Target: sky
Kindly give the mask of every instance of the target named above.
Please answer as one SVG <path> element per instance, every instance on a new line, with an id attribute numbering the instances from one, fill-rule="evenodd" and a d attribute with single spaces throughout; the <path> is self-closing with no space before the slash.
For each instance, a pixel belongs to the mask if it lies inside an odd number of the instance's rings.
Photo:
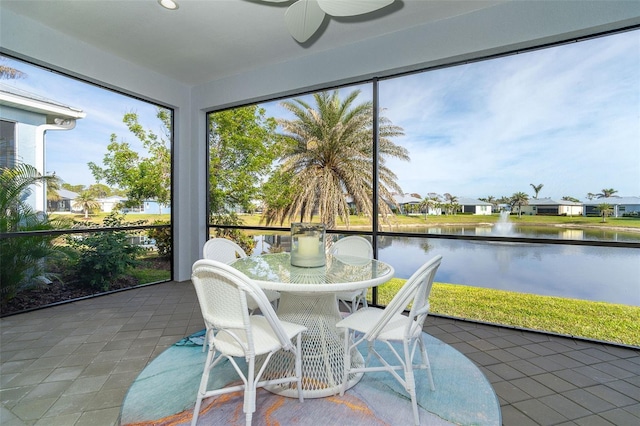
<path id="1" fill-rule="evenodd" d="M 565 195 L 584 200 L 588 192 L 597 193 L 606 188 L 614 188 L 619 196 L 640 196 L 640 30 L 579 42 L 380 81 L 380 103 L 387 118 L 404 129 L 404 135 L 393 140 L 408 149 L 411 162 L 389 159 L 388 165 L 397 175 L 399 183 L 405 193 L 449 193 L 458 197 L 509 196 L 519 191 L 534 195 L 531 185 L 544 185 L 538 196 L 559 199 Z M 122 122 L 123 115 L 131 110 L 138 113 L 145 128 L 160 132 L 153 105 L 6 58 L 2 63 L 27 72 L 26 79 L 0 81 L 83 110 L 88 116 L 78 121 L 76 130 L 48 132 L 46 139 L 46 172 L 54 172 L 68 183 L 90 185 L 94 180 L 86 164 L 91 161 L 101 165 L 111 133 L 139 148 L 137 141 Z M 286 111 L 275 102 L 264 104 L 269 114 L 288 118 Z M 363 85 L 362 101 L 371 99 L 371 87 Z"/>
<path id="2" fill-rule="evenodd" d="M 125 113 L 136 112 L 143 127 L 159 135 L 162 134 L 161 123 L 156 117 L 156 106 L 149 103 L 64 76 L 23 62 L 0 56 L 0 63 L 20 70 L 27 74 L 23 79 L 0 80 L 1 84 L 12 86 L 83 111 L 87 117 L 77 120 L 75 129 L 67 131 L 47 131 L 45 138 L 45 171 L 50 174 L 54 172 L 67 184 L 88 186 L 96 182 L 87 164 L 91 161 L 102 167 L 102 160 L 107 151 L 107 146 L 110 142 L 111 134 L 116 133 L 118 142 L 128 142 L 134 150 L 142 150 L 142 144 L 127 128 L 122 120 Z"/>

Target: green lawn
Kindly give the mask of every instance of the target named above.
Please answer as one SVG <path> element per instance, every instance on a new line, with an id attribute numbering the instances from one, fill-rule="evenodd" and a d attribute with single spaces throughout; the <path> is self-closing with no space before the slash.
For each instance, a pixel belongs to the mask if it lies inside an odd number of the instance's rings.
<path id="1" fill-rule="evenodd" d="M 523 216 L 519 218 L 515 215 L 510 215 L 510 221 L 516 224 L 548 226 L 558 225 L 562 226 L 591 227 L 613 227 L 636 228 L 640 231 L 640 218 L 609 218 L 603 223 L 601 218 L 577 216 L 573 217 L 563 216 Z M 433 226 L 449 224 L 457 225 L 468 224 L 492 224 L 498 221 L 499 215 L 459 215 L 452 215 L 427 216 L 425 220 L 425 215 L 407 216 L 403 215 L 390 218 L 390 227 L 395 230 L 396 226 Z M 369 219 L 363 216 L 349 216 L 350 227 L 371 227 Z M 259 215 L 240 215 L 246 226 L 264 226 Z M 338 228 L 344 228 L 344 222 L 339 220 L 337 224 Z M 388 226 L 381 220 L 384 230 L 389 230 Z M 291 223 L 285 222 L 282 226 L 289 227 Z"/>
<path id="2" fill-rule="evenodd" d="M 431 312 L 448 316 L 516 327 L 543 331 L 635 346 L 640 346 L 640 307 L 529 294 L 441 283 L 434 283 L 430 298 Z M 395 278 L 378 288 L 379 303 L 386 306 L 406 280 Z"/>

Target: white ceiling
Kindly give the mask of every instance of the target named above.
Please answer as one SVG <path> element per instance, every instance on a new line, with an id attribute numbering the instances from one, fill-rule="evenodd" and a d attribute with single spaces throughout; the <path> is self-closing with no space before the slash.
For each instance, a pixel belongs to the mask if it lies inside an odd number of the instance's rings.
<path id="1" fill-rule="evenodd" d="M 269 3 L 258 0 L 178 0 L 180 8 L 173 12 L 161 7 L 156 0 L 79 0 L 72 1 L 50 0 L 0 0 L 0 6 L 19 14 L 134 63 L 192 86 L 256 68 L 335 48 L 433 21 L 443 20 L 493 6 L 510 0 L 398 0 L 387 8 L 362 17 L 340 18 L 326 17 L 320 31 L 305 44 L 299 44 L 289 35 L 284 22 L 284 12 L 291 1 L 284 3 Z"/>

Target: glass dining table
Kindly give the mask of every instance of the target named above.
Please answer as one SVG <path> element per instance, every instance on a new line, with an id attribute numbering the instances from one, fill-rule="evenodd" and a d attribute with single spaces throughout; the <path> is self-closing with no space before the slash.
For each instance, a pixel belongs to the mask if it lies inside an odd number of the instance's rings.
<path id="1" fill-rule="evenodd" d="M 302 335 L 302 384 L 304 397 L 311 398 L 331 396 L 339 393 L 342 386 L 344 371 L 344 338 L 342 332 L 336 328 L 335 324 L 342 319 L 336 299 L 336 292 L 359 290 L 379 285 L 391 279 L 395 273 L 393 267 L 381 261 L 343 255 L 326 255 L 326 266 L 310 268 L 291 266 L 289 253 L 278 253 L 241 258 L 230 264 L 251 278 L 263 289 L 280 291 L 281 295 L 278 305 L 277 314 L 280 319 L 304 325 L 309 329 Z M 264 373 L 264 377 L 275 376 L 292 366 L 292 356 L 289 352 L 281 351 L 274 356 Z M 297 398 L 297 390 L 289 387 L 272 386 L 267 390 L 281 395 Z M 353 374 L 348 377 L 347 388 L 354 386 L 361 378 L 363 374 Z M 354 349 L 351 358 L 353 364 L 361 365 L 363 361 L 361 354 Z"/>

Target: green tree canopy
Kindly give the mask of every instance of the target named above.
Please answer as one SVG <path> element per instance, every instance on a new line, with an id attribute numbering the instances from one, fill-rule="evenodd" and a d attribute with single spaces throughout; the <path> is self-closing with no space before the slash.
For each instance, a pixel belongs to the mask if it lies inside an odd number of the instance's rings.
<path id="1" fill-rule="evenodd" d="M 285 150 L 280 159 L 280 177 L 286 176 L 294 190 L 288 205 L 268 205 L 263 216 L 268 224 L 275 222 L 283 223 L 285 219 L 311 220 L 314 215 L 319 215 L 321 221 L 331 228 L 335 227 L 338 216 L 349 226 L 349 200 L 353 203 L 357 212 L 371 217 L 373 213 L 373 118 L 373 104 L 370 100 L 359 104 L 355 103 L 360 91 L 355 90 L 341 100 L 338 91 L 317 93 L 313 95 L 315 106 L 302 99 L 282 102 L 282 106 L 295 115 L 293 120 L 279 120 L 286 138 Z M 386 202 L 393 201 L 392 193 L 403 193 L 396 181 L 397 177 L 386 165 L 387 157 L 393 157 L 409 161 L 407 149 L 393 143 L 390 138 L 404 134 L 402 128 L 394 125 L 387 118 L 379 116 L 378 166 L 380 203 L 378 209 L 384 218 L 392 212 Z"/>
<path id="2" fill-rule="evenodd" d="M 171 118 L 170 111 L 158 107 L 156 116 L 162 124 L 163 134 L 158 136 L 152 131 L 143 128 L 136 113 L 132 112 L 124 115 L 123 121 L 131 132 L 143 143 L 143 147 L 147 150 L 148 156 L 145 157 L 132 149 L 128 142 L 117 142 L 117 134 L 112 134 L 103 162 L 104 169 L 92 162 L 88 164 L 95 179 L 99 182 L 104 181 L 109 185 L 116 186 L 125 190 L 129 205 L 134 205 L 146 200 L 152 199 L 163 205 L 169 205 L 171 198 L 171 154 L 170 150 Z"/>
<path id="3" fill-rule="evenodd" d="M 209 159 L 210 215 L 214 217 L 239 207 L 248 210 L 253 202 L 259 198 L 261 181 L 272 171 L 272 163 L 278 154 L 279 138 L 276 132 L 277 123 L 275 119 L 266 117 L 266 112 L 263 108 L 253 105 L 213 113 L 209 115 L 209 134 L 208 139 Z"/>

